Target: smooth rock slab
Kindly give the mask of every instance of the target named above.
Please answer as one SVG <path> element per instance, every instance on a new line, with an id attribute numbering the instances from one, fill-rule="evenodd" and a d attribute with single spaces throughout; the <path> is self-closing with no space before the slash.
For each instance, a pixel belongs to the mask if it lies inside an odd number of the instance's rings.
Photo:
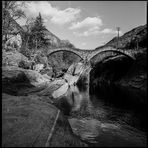
<path id="1" fill-rule="evenodd" d="M 145 134 L 141 133 L 140 131 L 134 130 L 130 130 L 111 123 L 102 123 L 99 121 L 95 119 L 88 119 L 82 118 L 80 119 L 74 118 L 70 119 L 68 119 L 74 134 L 75 134 L 85 141 L 86 141 L 92 144 L 92 146 L 146 146 L 146 138 Z"/>
<path id="2" fill-rule="evenodd" d="M 101 122 L 97 121 L 99 120 L 93 119 L 81 119 L 71 118 L 73 119 L 68 119 L 69 122 L 73 131 L 76 135 L 81 137 L 81 139 L 88 141 L 91 143 L 96 143 L 95 138 L 96 137 L 99 135 L 100 131 Z"/>
<path id="3" fill-rule="evenodd" d="M 6 94 L 3 94 L 2 99 L 2 147 L 44 147 L 51 132 L 52 127 L 58 112 L 58 110 L 55 106 L 50 103 L 51 102 L 49 98 L 50 97 L 40 97 L 36 95 L 24 96 L 14 96 Z M 77 137 L 72 134 L 72 131 L 68 122 L 61 112 L 60 112 L 59 116 L 52 134 L 52 136 L 49 142 L 49 148 L 51 145 L 51 147 L 55 146 L 62 147 L 67 146 L 65 147 L 74 146 L 87 146 L 86 144 L 80 141 Z"/>
<path id="4" fill-rule="evenodd" d="M 40 142 L 40 146 L 44 147 L 51 128 L 52 128 L 53 123 L 58 110 L 57 108 L 52 105 L 48 103 L 43 102 L 41 98 L 36 96 L 32 96 L 24 97 L 23 96 L 19 97 L 12 96 L 5 94 L 3 94 L 2 107 L 2 146 L 7 147 L 20 147 L 31 147 L 35 145 L 37 146 Z M 39 137 L 42 134 L 44 134 L 44 138 Z M 43 131 L 47 130 L 46 131 L 46 132 Z"/>
<path id="5" fill-rule="evenodd" d="M 9 79 L 14 79 L 19 78 L 20 74 L 22 74 L 23 73 L 26 79 L 27 78 L 29 80 L 32 85 L 37 86 L 44 83 L 52 81 L 50 79 L 52 78 L 46 75 L 42 75 L 36 71 L 32 70 L 28 70 L 24 69 L 14 66 L 5 66 L 3 67 L 2 68 L 2 78 Z"/>
<path id="6" fill-rule="evenodd" d="M 66 94 L 66 93 L 68 89 L 68 83 L 63 84 L 59 89 L 58 89 L 53 92 L 52 95 L 54 98 L 57 98 L 65 94 Z"/>

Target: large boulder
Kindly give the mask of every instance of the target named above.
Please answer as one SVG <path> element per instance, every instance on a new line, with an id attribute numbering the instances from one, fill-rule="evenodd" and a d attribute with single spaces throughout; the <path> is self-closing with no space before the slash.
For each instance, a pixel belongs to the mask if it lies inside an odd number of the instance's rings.
<path id="1" fill-rule="evenodd" d="M 72 85 L 76 84 L 77 80 L 78 82 L 79 76 L 75 75 L 77 76 L 73 76 L 71 75 L 66 73 L 64 76 L 64 79 L 69 83 L 67 84 Z"/>
<path id="2" fill-rule="evenodd" d="M 18 95 L 18 94 L 21 90 L 25 90 L 26 88 L 30 88 L 34 86 L 30 83 L 30 81 L 25 74 L 23 69 L 19 68 L 20 67 L 10 66 L 5 66 L 7 67 L 2 67 L 2 91 L 9 94 L 14 95 Z"/>
<path id="3" fill-rule="evenodd" d="M 25 70 L 24 72 L 26 76 L 27 76 L 30 81 L 32 85 L 37 86 L 41 84 L 46 83 L 51 81 L 51 77 L 48 77 L 46 74 L 45 76 L 40 74 L 40 73 L 37 72 L 33 70 Z"/>
<path id="4" fill-rule="evenodd" d="M 42 75 L 39 73 L 33 70 L 28 70 L 13 66 L 4 66 L 6 67 L 2 67 L 2 78 L 6 80 L 7 78 L 7 80 L 11 80 L 15 81 L 16 79 L 20 79 L 20 75 L 22 80 L 24 78 L 28 79 L 28 80 L 33 86 L 37 86 L 41 84 L 45 84 L 51 81 L 51 77 L 50 77 L 46 75 Z"/>
<path id="5" fill-rule="evenodd" d="M 78 63 L 76 64 L 72 64 L 68 69 L 64 76 L 64 80 L 65 78 L 66 80 L 67 81 L 69 85 L 73 85 L 73 84 L 77 83 L 78 79 L 79 81 L 80 76 L 84 70 L 84 65 L 82 63 Z"/>
<path id="6" fill-rule="evenodd" d="M 24 61 L 25 64 L 29 66 L 29 62 L 30 63 L 27 57 L 26 57 L 22 54 L 20 53 L 16 50 L 12 50 L 7 52 L 4 50 L 3 49 L 2 62 L 3 67 L 4 66 L 8 65 L 9 66 L 14 66 L 19 67 L 21 62 Z"/>
<path id="7" fill-rule="evenodd" d="M 2 99 L 2 147 L 44 147 L 48 145 L 49 147 L 56 146 L 61 147 L 66 146 L 64 147 L 73 146 L 86 146 L 86 144 L 80 141 L 77 137 L 72 134 L 72 131 L 69 124 L 67 120 L 61 112 L 53 105 L 52 105 L 49 97 L 40 97 L 35 95 L 25 96 L 12 96 L 7 94 L 3 94 Z M 55 127 L 54 125 L 53 127 L 54 123 L 55 121 Z M 50 136 L 51 134 L 51 138 L 49 138 Z M 53 128 L 53 133 L 52 131 Z"/>
<path id="8" fill-rule="evenodd" d="M 147 103 L 147 49 L 140 49 L 142 50 L 138 53 L 137 53 L 135 62 L 133 64 L 127 74 L 123 77 L 122 78 L 118 83 L 117 81 L 118 86 L 124 91 L 126 90 L 127 94 L 131 96 L 132 100 L 138 103 L 139 106 L 139 103 L 143 103 L 143 104 Z"/>
<path id="9" fill-rule="evenodd" d="M 52 96 L 55 98 L 62 97 L 60 96 L 66 95 L 67 90 L 68 92 L 69 87 L 73 88 L 73 84 L 74 86 L 78 81 L 80 77 L 80 76 L 84 70 L 84 65 L 81 63 L 77 63 L 79 64 L 72 64 L 69 68 L 68 70 L 63 77 L 63 78 L 65 81 L 65 83 L 57 90 L 52 93 Z"/>
<path id="10" fill-rule="evenodd" d="M 71 74 L 72 75 L 76 75 L 80 73 L 83 69 L 83 63 L 76 63 L 78 64 L 75 63 L 73 64 L 68 68 L 67 73 Z"/>
<path id="11" fill-rule="evenodd" d="M 63 84 L 59 89 L 58 89 L 53 92 L 52 95 L 54 98 L 57 98 L 65 94 L 66 94 L 67 91 L 69 87 L 68 83 Z"/>

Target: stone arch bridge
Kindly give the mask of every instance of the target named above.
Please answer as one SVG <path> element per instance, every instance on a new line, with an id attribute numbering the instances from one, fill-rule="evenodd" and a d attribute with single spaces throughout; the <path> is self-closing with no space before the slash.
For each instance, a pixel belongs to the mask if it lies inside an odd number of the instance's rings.
<path id="1" fill-rule="evenodd" d="M 134 60 L 135 60 L 134 53 L 132 50 L 128 50 L 118 49 L 108 46 L 106 47 L 104 46 L 97 49 L 91 50 L 83 50 L 75 48 L 69 48 L 65 47 L 57 48 L 50 49 L 47 54 L 48 56 L 54 53 L 62 51 L 66 51 L 74 53 L 80 57 L 81 59 L 89 61 L 94 57 L 95 57 L 95 56 L 100 54 L 100 59 L 101 57 L 101 53 L 103 53 L 107 55 L 109 55 L 107 54 L 111 55 L 115 53 L 119 53 L 118 54 L 124 55 Z"/>

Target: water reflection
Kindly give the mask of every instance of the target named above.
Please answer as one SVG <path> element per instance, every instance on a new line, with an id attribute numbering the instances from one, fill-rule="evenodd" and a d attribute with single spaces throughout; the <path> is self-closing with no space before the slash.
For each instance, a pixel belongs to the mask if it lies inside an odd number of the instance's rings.
<path id="1" fill-rule="evenodd" d="M 74 133 L 80 137 L 81 139 L 85 140 L 90 143 L 97 144 L 96 146 L 100 146 L 101 144 L 99 139 L 101 139 L 102 145 L 103 146 L 108 146 L 109 143 L 113 146 L 117 146 L 121 144 L 127 146 L 141 146 L 146 145 L 146 140 L 145 135 L 144 133 L 129 125 L 128 122 L 132 122 L 130 121 L 135 120 L 132 116 L 132 112 L 131 111 L 129 112 L 121 109 L 117 109 L 117 108 L 111 105 L 107 104 L 95 96 L 89 96 L 88 88 L 87 90 L 81 92 L 79 88 L 73 85 L 69 87 L 69 88 L 66 95 L 66 99 L 70 107 L 69 113 L 69 122 L 72 128 Z M 106 143 L 106 139 L 108 139 L 108 144 Z M 117 139 L 121 142 L 116 142 L 118 141 L 115 139 Z"/>
<path id="2" fill-rule="evenodd" d="M 72 108 L 71 107 L 71 111 L 76 111 L 80 109 L 83 96 L 82 95 L 79 90 L 77 86 L 73 85 L 69 86 L 69 88 L 67 92 L 67 95 L 66 95 L 68 103 L 69 103 Z"/>

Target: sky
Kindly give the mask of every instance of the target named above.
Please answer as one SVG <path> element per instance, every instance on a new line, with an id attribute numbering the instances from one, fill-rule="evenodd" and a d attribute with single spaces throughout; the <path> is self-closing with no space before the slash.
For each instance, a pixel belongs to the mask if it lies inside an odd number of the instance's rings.
<path id="1" fill-rule="evenodd" d="M 28 18 L 34 18 L 38 16 L 40 12 L 44 20 L 44 24 L 46 28 L 58 37 L 63 40 L 69 40 L 76 48 L 83 49 L 88 49 L 90 50 L 103 45 L 108 42 L 114 37 L 117 36 L 117 31 L 116 27 L 120 27 L 119 35 L 122 35 L 128 31 L 132 29 L 141 25 L 145 25 L 147 21 L 146 19 L 147 3 L 146 1 L 26 1 L 26 5 L 23 9 L 25 13 Z M 17 22 L 21 24 L 19 25 L 24 25 L 26 20 L 22 19 Z"/>

